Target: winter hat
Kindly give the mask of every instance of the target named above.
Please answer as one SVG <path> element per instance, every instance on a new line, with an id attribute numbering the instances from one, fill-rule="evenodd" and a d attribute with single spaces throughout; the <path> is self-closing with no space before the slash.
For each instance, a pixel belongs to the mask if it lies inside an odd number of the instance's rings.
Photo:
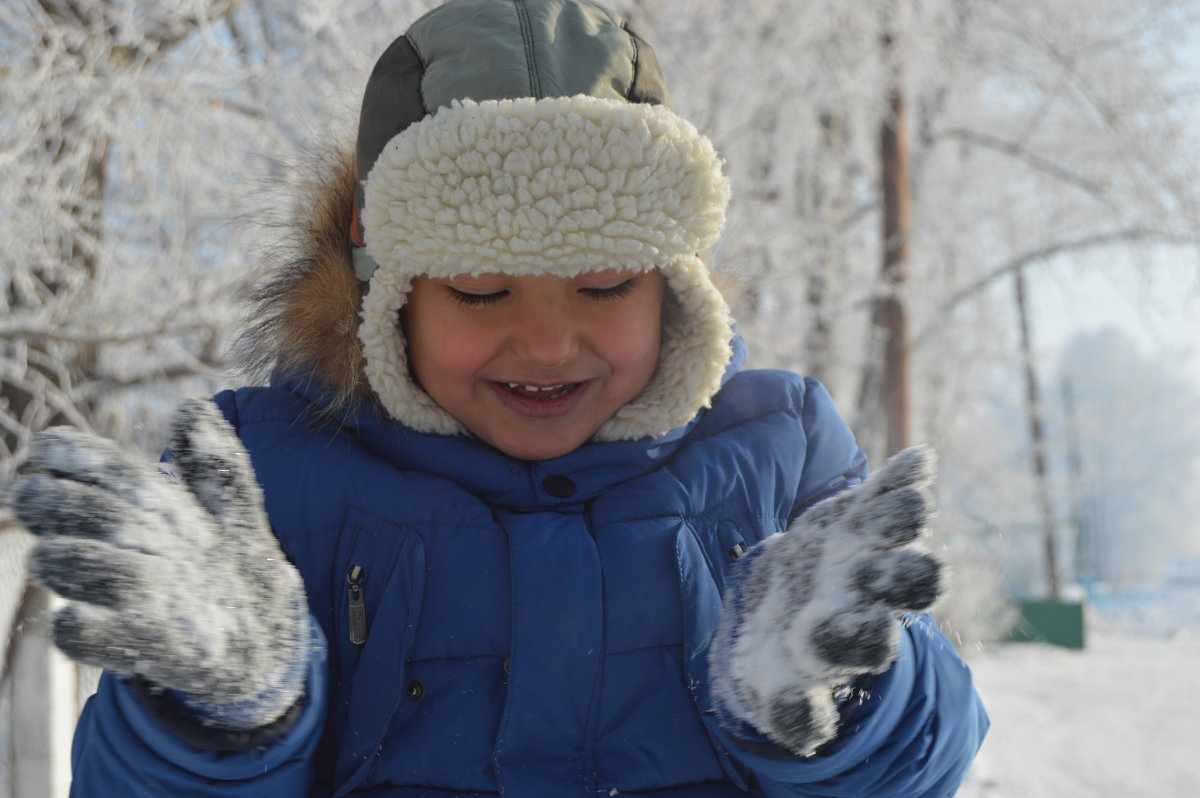
<path id="1" fill-rule="evenodd" d="M 616 14 L 589 0 L 453 0 L 424 15 L 389 47 L 377 63 L 365 89 L 356 154 L 360 182 L 353 222 L 355 272 L 366 285 L 359 331 L 369 383 L 391 417 L 418 431 L 452 435 L 465 429 L 412 381 L 397 316 L 416 276 L 448 277 L 464 273 L 553 274 L 565 277 L 608 268 L 662 271 L 669 293 L 659 365 L 647 388 L 597 431 L 598 440 L 625 440 L 659 435 L 690 420 L 715 395 L 731 355 L 731 315 L 699 255 L 715 243 L 723 226 L 730 189 L 711 142 L 671 110 L 666 85 L 652 49 Z"/>

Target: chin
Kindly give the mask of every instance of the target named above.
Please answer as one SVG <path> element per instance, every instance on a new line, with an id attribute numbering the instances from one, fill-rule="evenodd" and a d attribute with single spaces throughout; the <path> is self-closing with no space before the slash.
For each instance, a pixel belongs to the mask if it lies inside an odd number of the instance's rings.
<path id="1" fill-rule="evenodd" d="M 491 445 L 505 454 L 515 459 L 531 461 L 538 461 L 554 459 L 570 453 L 586 443 L 590 436 L 577 441 L 573 437 L 559 436 L 547 436 L 547 440 L 534 442 L 528 441 L 497 442 L 489 441 Z"/>

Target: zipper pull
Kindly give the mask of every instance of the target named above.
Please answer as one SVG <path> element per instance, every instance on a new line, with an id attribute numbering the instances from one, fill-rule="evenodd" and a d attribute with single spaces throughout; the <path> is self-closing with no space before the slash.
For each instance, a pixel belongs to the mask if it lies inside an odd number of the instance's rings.
<path id="1" fill-rule="evenodd" d="M 364 568 L 359 565 L 353 565 L 348 569 L 346 578 L 348 585 L 348 617 L 349 639 L 352 644 L 361 645 L 366 642 L 368 630 L 366 610 L 363 594 L 362 581 L 365 574 Z"/>

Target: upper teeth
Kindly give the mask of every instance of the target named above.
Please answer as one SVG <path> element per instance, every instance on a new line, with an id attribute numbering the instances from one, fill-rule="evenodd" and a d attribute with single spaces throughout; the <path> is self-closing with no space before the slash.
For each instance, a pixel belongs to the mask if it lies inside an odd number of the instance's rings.
<path id="1" fill-rule="evenodd" d="M 565 384 L 543 387 L 541 387 L 510 382 L 507 384 L 510 389 L 528 391 L 535 391 L 550 392 L 560 390 L 567 386 Z"/>

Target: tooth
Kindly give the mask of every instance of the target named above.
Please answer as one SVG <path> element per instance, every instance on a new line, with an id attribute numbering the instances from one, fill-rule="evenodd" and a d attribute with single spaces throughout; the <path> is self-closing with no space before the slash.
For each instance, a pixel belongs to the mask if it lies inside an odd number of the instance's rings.
<path id="1" fill-rule="evenodd" d="M 552 393 L 561 392 L 570 384 L 566 383 L 543 387 L 532 385 L 513 382 L 506 382 L 505 384 L 510 390 L 528 393 Z"/>

